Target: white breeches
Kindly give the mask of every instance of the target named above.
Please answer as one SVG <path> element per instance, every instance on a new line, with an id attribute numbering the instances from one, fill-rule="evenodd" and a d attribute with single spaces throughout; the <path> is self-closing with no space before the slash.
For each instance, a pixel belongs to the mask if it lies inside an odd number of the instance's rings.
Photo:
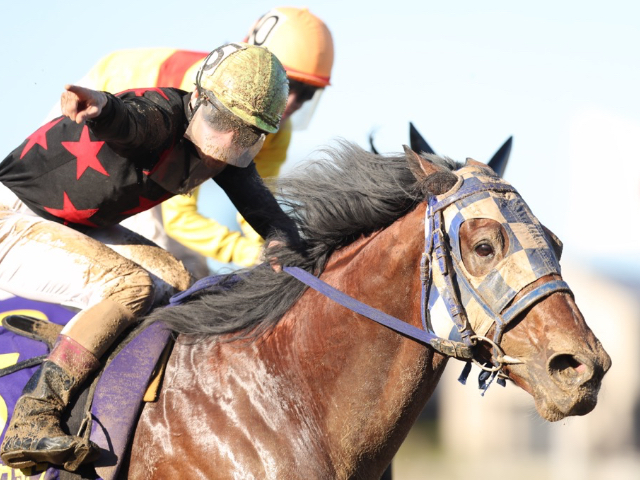
<path id="1" fill-rule="evenodd" d="M 10 190 L 0 183 L 0 288 L 13 294 L 34 300 L 56 303 L 81 309 L 85 309 L 103 300 L 112 300 L 127 308 L 136 316 L 146 313 L 151 306 L 166 303 L 172 294 L 189 286 L 191 278 L 180 262 L 167 252 L 144 238 L 120 226 L 94 230 L 85 234 L 58 223 L 41 218 L 28 209 Z"/>

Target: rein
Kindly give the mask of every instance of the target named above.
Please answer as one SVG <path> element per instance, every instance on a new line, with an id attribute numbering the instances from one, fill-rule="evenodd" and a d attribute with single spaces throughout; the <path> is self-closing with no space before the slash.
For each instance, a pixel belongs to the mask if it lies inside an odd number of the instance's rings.
<path id="1" fill-rule="evenodd" d="M 458 184 L 448 193 L 428 200 L 425 215 L 425 248 L 420 266 L 422 289 L 421 301 L 422 329 L 416 327 L 361 302 L 329 285 L 312 274 L 298 267 L 283 267 L 284 271 L 306 285 L 345 307 L 418 342 L 431 346 L 439 353 L 467 362 L 472 362 L 489 375 L 499 374 L 505 365 L 523 363 L 518 359 L 505 355 L 500 346 L 502 336 L 507 326 L 522 312 L 544 298 L 556 292 L 572 293 L 568 285 L 562 280 L 549 281 L 533 289 L 498 314 L 471 283 L 453 257 L 444 223 L 443 211 L 449 207 L 473 200 L 473 196 L 487 192 L 502 193 L 518 193 L 513 187 L 499 181 L 464 182 L 461 176 Z M 429 299 L 433 291 L 441 297 L 460 337 L 460 341 L 442 338 L 436 334 L 431 323 Z M 463 288 L 495 325 L 495 332 L 492 339 L 475 333 L 468 319 L 461 292 Z M 492 352 L 490 364 L 476 359 L 476 347 L 480 342 L 491 345 Z M 434 272 L 436 268 L 441 279 L 441 286 L 434 285 Z"/>
<path id="2" fill-rule="evenodd" d="M 331 286 L 305 270 L 298 267 L 283 267 L 284 271 L 298 280 L 334 301 L 356 313 L 364 316 L 397 332 L 421 343 L 429 345 L 442 354 L 463 360 L 470 360 L 474 356 L 471 348 L 459 342 L 452 341 L 438 337 L 434 332 L 422 330 L 410 324 L 361 302 Z"/>

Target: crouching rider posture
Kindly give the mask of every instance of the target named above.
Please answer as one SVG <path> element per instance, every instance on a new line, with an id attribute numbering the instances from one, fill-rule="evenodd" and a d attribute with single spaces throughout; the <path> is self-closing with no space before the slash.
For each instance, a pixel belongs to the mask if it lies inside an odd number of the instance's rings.
<path id="1" fill-rule="evenodd" d="M 212 177 L 251 225 L 263 238 L 277 234 L 292 246 L 299 241 L 294 225 L 259 178 L 252 160 L 261 147 L 267 133 L 276 133 L 287 102 L 288 88 L 285 70 L 275 56 L 264 48 L 240 43 L 219 47 L 202 62 L 193 93 L 171 88 L 135 89 L 115 95 L 68 85 L 61 99 L 63 115 L 40 128 L 0 164 L 0 289 L 32 299 L 69 305 L 81 309 L 62 331 L 53 350 L 26 386 L 17 404 L 0 452 L 4 464 L 22 469 L 44 461 L 72 470 L 96 457 L 97 447 L 61 430 L 60 416 L 79 387 L 99 365 L 99 360 L 119 335 L 154 305 L 167 300 L 170 295 L 189 286 L 191 278 L 182 265 L 172 256 L 117 223 L 174 195 L 186 193 Z"/>

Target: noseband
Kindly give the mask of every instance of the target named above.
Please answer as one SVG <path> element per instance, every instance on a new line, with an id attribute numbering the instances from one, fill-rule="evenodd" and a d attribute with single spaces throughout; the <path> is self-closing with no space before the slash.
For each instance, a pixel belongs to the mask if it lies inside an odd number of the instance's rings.
<path id="1" fill-rule="evenodd" d="M 425 248 L 420 266 L 422 287 L 421 304 L 423 330 L 377 310 L 335 289 L 299 267 L 283 267 L 285 272 L 351 310 L 432 347 L 441 354 L 465 361 L 471 361 L 487 372 L 499 373 L 506 364 L 523 363 L 516 359 L 505 355 L 500 346 L 503 332 L 523 311 L 555 292 L 571 292 L 569 286 L 562 280 L 549 281 L 533 289 L 514 301 L 517 294 L 537 279 L 550 274 L 560 274 L 559 264 L 549 239 L 541 226 L 513 187 L 481 167 L 464 167 L 456 173 L 459 178 L 455 186 L 444 194 L 428 199 L 425 217 Z M 480 278 L 471 276 L 464 267 L 459 248 L 459 226 L 469 218 L 494 218 L 502 224 L 509 236 L 509 253 L 492 271 Z M 481 342 L 491 345 L 492 355 L 488 364 L 479 360 L 476 346 Z M 455 328 L 442 327 L 442 319 L 448 316 Z M 432 314 L 435 310 L 439 317 L 437 328 L 432 324 Z M 495 324 L 493 339 L 484 335 Z M 494 214 L 484 214 L 481 207 L 488 207 Z M 470 310 L 476 319 L 472 325 L 468 317 Z"/>

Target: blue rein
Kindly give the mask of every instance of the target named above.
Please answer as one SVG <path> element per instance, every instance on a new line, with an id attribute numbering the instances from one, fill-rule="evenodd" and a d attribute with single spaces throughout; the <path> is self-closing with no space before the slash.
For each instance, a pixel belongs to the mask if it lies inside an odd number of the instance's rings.
<path id="1" fill-rule="evenodd" d="M 429 345 L 441 353 L 460 359 L 470 360 L 474 356 L 470 348 L 460 343 L 441 338 L 431 332 L 425 331 L 363 303 L 331 286 L 308 272 L 298 267 L 282 267 L 285 272 L 322 294 L 354 312 L 364 316 L 397 332 L 421 343 Z"/>

